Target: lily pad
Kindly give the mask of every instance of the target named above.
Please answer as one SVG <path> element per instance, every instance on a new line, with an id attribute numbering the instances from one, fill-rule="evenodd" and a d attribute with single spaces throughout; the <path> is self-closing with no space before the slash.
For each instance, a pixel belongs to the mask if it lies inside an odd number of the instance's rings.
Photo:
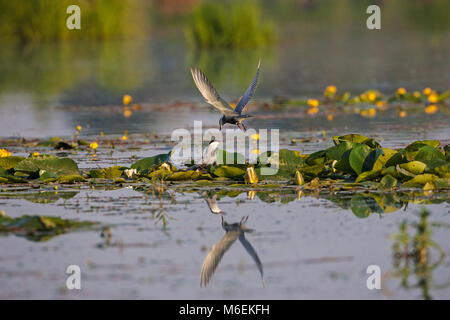
<path id="1" fill-rule="evenodd" d="M 411 161 L 411 162 L 400 164 L 399 167 L 408 171 L 416 175 L 421 174 L 422 174 L 427 166 L 425 163 L 418 161 Z"/>
<path id="2" fill-rule="evenodd" d="M 352 168 L 358 175 L 365 171 L 371 171 L 378 157 L 381 155 L 382 151 L 381 149 L 377 149 L 373 150 L 365 144 L 361 144 L 352 149 L 349 156 L 349 163 Z"/>
<path id="3" fill-rule="evenodd" d="M 392 176 L 388 174 L 389 175 L 385 175 L 380 181 L 377 187 L 379 189 L 391 189 L 397 187 L 398 182 L 397 179 Z"/>
<path id="4" fill-rule="evenodd" d="M 215 175 L 219 177 L 225 177 L 229 178 L 242 177 L 245 173 L 245 171 L 241 169 L 236 167 L 226 166 L 220 166 L 219 168 L 215 169 L 214 174 Z"/>
<path id="5" fill-rule="evenodd" d="M 170 152 L 166 154 L 160 154 L 152 157 L 148 157 L 140 160 L 135 163 L 131 166 L 131 169 L 135 169 L 139 172 L 144 171 L 149 171 L 155 167 L 165 162 L 168 162 L 170 157 Z"/>
<path id="6" fill-rule="evenodd" d="M 365 144 L 372 148 L 376 148 L 380 147 L 380 144 L 373 139 L 359 134 L 349 134 L 347 135 L 342 136 L 336 137 L 338 136 L 333 137 L 333 140 L 336 145 L 340 144 L 342 141 L 346 141 Z"/>
<path id="7" fill-rule="evenodd" d="M 0 167 L 4 168 L 5 170 L 9 170 L 13 168 L 19 163 L 25 159 L 24 157 L 13 156 L 9 156 L 7 157 L 0 157 Z"/>
<path id="8" fill-rule="evenodd" d="M 77 165 L 72 159 L 66 158 L 60 158 L 50 155 L 45 155 L 41 156 L 37 156 L 26 159 L 17 164 L 14 168 L 15 171 L 25 172 L 30 174 L 37 173 L 41 170 L 51 172 L 58 176 L 63 175 L 80 175 L 80 173 Z"/>

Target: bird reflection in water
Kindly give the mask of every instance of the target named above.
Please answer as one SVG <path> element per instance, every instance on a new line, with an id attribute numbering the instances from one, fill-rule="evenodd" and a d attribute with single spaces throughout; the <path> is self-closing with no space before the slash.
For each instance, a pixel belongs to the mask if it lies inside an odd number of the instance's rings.
<path id="1" fill-rule="evenodd" d="M 210 281 L 217 267 L 225 253 L 238 238 L 239 240 L 246 250 L 248 254 L 252 257 L 261 275 L 262 284 L 264 288 L 263 266 L 255 250 L 245 237 L 245 233 L 252 232 L 254 231 L 252 229 L 248 229 L 245 224 L 249 216 L 244 216 L 239 223 L 234 223 L 230 224 L 225 221 L 222 215 L 222 226 L 226 233 L 220 241 L 213 245 L 204 260 L 200 275 L 200 286 L 206 286 Z"/>
<path id="2" fill-rule="evenodd" d="M 208 192 L 205 191 L 201 193 L 202 198 L 203 197 L 207 204 L 212 214 L 223 214 L 224 212 L 224 211 L 220 209 L 217 203 L 217 193 L 215 193 L 211 196 Z"/>

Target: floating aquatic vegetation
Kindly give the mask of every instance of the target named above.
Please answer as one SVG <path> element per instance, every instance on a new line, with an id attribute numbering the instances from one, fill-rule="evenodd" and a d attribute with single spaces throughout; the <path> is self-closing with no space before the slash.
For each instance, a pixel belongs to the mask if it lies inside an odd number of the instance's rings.
<path id="1" fill-rule="evenodd" d="M 57 217 L 45 216 L 33 216 L 25 215 L 17 218 L 13 218 L 3 215 L 0 218 L 0 234 L 7 234 L 12 233 L 19 236 L 23 236 L 32 241 L 46 241 L 58 235 L 79 229 L 93 226 L 96 223 L 85 221 L 78 221 L 62 219 Z"/>
<path id="2" fill-rule="evenodd" d="M 171 184 L 192 183 L 199 185 L 212 185 L 213 181 L 223 185 L 247 182 L 249 184 L 262 186 L 271 183 L 281 183 L 287 186 L 298 186 L 302 188 L 322 190 L 355 190 L 360 187 L 370 190 L 418 189 L 426 191 L 450 189 L 450 146 L 441 147 L 439 141 L 435 140 L 416 141 L 403 148 L 392 149 L 383 147 L 375 139 L 358 134 L 349 134 L 332 137 L 334 146 L 308 154 L 301 154 L 295 150 L 282 149 L 277 152 L 268 151 L 258 155 L 256 163 L 250 164 L 242 154 L 228 152 L 220 149 L 216 150 L 216 160 L 209 164 L 188 164 L 177 169 L 171 162 L 172 151 L 151 157 L 144 158 L 127 166 L 116 166 L 79 171 L 76 162 L 68 158 L 60 158 L 53 155 L 41 155 L 25 158 L 12 156 L 0 158 L 0 183 L 7 184 L 26 183 L 30 182 L 44 184 L 50 183 L 59 184 L 87 183 L 94 184 L 112 182 L 116 184 L 137 183 L 148 183 L 152 181 L 164 181 Z M 276 169 L 273 174 L 267 174 L 267 169 Z"/>

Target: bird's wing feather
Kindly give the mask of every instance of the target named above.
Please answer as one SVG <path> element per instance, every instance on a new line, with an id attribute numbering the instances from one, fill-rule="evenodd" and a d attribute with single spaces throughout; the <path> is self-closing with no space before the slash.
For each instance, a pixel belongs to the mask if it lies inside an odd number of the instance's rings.
<path id="1" fill-rule="evenodd" d="M 261 275 L 262 280 L 264 286 L 263 268 L 262 264 L 255 250 L 245 237 L 244 233 L 241 233 L 239 237 L 239 239 L 242 244 L 246 250 L 253 259 L 256 264 L 259 271 Z"/>
<path id="2" fill-rule="evenodd" d="M 212 85 L 207 78 L 199 68 L 195 67 L 190 69 L 193 79 L 197 87 L 204 98 L 206 102 L 210 104 L 219 110 L 222 114 L 227 115 L 232 115 L 236 113 L 230 105 L 223 99 L 220 96 L 216 90 Z"/>
<path id="3" fill-rule="evenodd" d="M 216 269 L 222 258 L 225 253 L 235 241 L 239 237 L 240 232 L 236 231 L 230 231 L 232 232 L 227 232 L 221 240 L 213 246 L 205 258 L 202 267 L 200 277 L 200 286 L 206 286 L 209 282 Z"/>
<path id="4" fill-rule="evenodd" d="M 256 73 L 254 78 L 252 82 L 244 94 L 241 98 L 236 106 L 235 111 L 240 114 L 241 114 L 245 107 L 248 103 L 254 94 L 258 83 L 259 77 L 260 61 L 259 61 Z"/>

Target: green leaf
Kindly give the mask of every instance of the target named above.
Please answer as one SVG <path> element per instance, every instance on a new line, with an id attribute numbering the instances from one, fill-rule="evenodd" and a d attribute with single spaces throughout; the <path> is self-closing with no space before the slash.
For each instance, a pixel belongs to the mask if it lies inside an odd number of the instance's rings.
<path id="1" fill-rule="evenodd" d="M 24 183 L 28 181 L 24 179 L 19 177 L 16 177 L 11 174 L 1 167 L 0 168 L 0 183 Z"/>
<path id="2" fill-rule="evenodd" d="M 360 175 L 359 174 L 355 181 L 357 183 L 366 181 L 370 181 L 375 179 L 381 175 L 381 169 L 377 169 L 379 170 L 374 170 L 362 172 Z"/>
<path id="3" fill-rule="evenodd" d="M 5 168 L 3 169 L 8 170 L 15 167 L 15 166 L 26 158 L 22 157 L 14 156 L 9 156 L 7 157 L 0 157 L 0 167 Z"/>
<path id="4" fill-rule="evenodd" d="M 14 167 L 14 170 L 31 174 L 37 173 L 41 170 L 43 170 L 51 172 L 58 176 L 63 175 L 80 175 L 80 173 L 77 165 L 72 159 L 66 158 L 59 158 L 55 156 L 51 155 L 45 155 L 41 156 L 37 156 L 23 160 Z"/>
<path id="5" fill-rule="evenodd" d="M 198 172 L 192 171 L 194 170 L 191 170 L 187 171 L 182 171 L 171 174 L 173 175 L 168 176 L 166 180 L 172 181 L 176 181 L 191 180 L 193 175 L 194 175 Z"/>
<path id="6" fill-rule="evenodd" d="M 450 178 L 439 178 L 434 180 L 433 183 L 437 190 L 438 189 L 450 189 Z"/>
<path id="7" fill-rule="evenodd" d="M 380 144 L 373 139 L 364 136 L 359 134 L 350 134 L 342 136 L 337 137 L 337 136 L 333 137 L 333 140 L 336 145 L 340 144 L 342 141 L 346 141 L 365 144 L 370 147 L 373 148 L 379 148 Z"/>
<path id="8" fill-rule="evenodd" d="M 245 171 L 237 167 L 225 166 L 220 166 L 219 168 L 215 169 L 214 174 L 215 176 L 222 177 L 232 178 L 242 176 L 245 174 Z"/>
<path id="9" fill-rule="evenodd" d="M 380 181 L 377 187 L 379 189 L 391 189 L 397 187 L 398 182 L 397 179 L 392 176 L 388 174 L 389 175 L 385 175 Z"/>
<path id="10" fill-rule="evenodd" d="M 434 172 L 438 174 L 439 176 L 444 178 L 445 177 L 449 178 L 450 172 L 450 163 L 447 163 L 440 166 L 434 168 Z"/>
<path id="11" fill-rule="evenodd" d="M 396 154 L 397 154 L 397 151 L 392 149 L 384 148 L 382 148 L 382 153 L 377 159 L 373 167 L 374 170 L 381 169 L 385 167 L 387 162 Z"/>
<path id="12" fill-rule="evenodd" d="M 431 146 L 427 145 L 419 149 L 417 153 L 415 154 L 414 159 L 414 160 L 423 161 L 438 159 L 445 160 L 445 157 L 443 153 L 437 149 Z"/>
<path id="13" fill-rule="evenodd" d="M 69 175 L 67 176 L 59 176 L 57 180 L 58 182 L 68 184 L 72 184 L 78 182 L 86 182 L 87 180 L 81 176 L 79 175 Z"/>
<path id="14" fill-rule="evenodd" d="M 350 153 L 349 158 L 350 165 L 352 168 L 358 175 L 365 171 L 371 171 L 378 157 L 381 155 L 382 151 L 381 149 L 377 149 L 373 150 L 365 144 L 361 144 L 352 149 Z"/>
<path id="15" fill-rule="evenodd" d="M 339 171 L 343 172 L 347 174 L 351 174 L 353 175 L 356 173 L 355 172 L 352 168 L 349 160 L 350 154 L 353 149 L 350 149 L 345 152 L 344 153 L 341 159 L 335 164 L 334 168 Z"/>
<path id="16" fill-rule="evenodd" d="M 144 171 L 149 171 L 155 167 L 165 162 L 168 162 L 170 157 L 170 152 L 166 154 L 160 154 L 152 157 L 148 157 L 140 160 L 135 163 L 131 166 L 131 169 L 135 169 L 139 172 Z"/>
<path id="17" fill-rule="evenodd" d="M 346 151 L 351 149 L 357 145 L 358 144 L 352 143 L 354 142 L 347 141 L 343 140 L 345 141 L 342 141 L 338 144 L 325 150 L 327 160 L 341 160 L 341 159 Z"/>
<path id="18" fill-rule="evenodd" d="M 411 162 L 400 164 L 399 167 L 408 171 L 416 175 L 421 174 L 423 173 L 426 167 L 426 164 L 422 162 L 418 161 L 411 161 Z"/>

